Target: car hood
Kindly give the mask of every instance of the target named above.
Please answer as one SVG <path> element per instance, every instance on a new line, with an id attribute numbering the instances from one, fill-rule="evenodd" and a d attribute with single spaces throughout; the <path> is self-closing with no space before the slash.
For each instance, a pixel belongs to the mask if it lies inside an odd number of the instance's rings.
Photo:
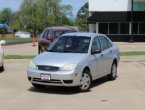
<path id="1" fill-rule="evenodd" d="M 43 53 L 35 57 L 33 60 L 34 61 L 36 65 L 43 65 L 54 66 L 61 67 L 67 64 L 77 64 L 79 63 L 88 56 L 88 54 L 74 53 L 61 53 L 47 52 L 43 52 Z"/>

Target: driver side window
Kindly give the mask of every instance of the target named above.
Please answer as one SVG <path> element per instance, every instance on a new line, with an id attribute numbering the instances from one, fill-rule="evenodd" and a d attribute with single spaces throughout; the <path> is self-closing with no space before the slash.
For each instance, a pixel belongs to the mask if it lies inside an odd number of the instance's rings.
<path id="1" fill-rule="evenodd" d="M 97 50 L 101 50 L 101 46 L 100 45 L 99 40 L 96 36 L 93 40 L 92 45 L 91 51 L 92 49 L 92 51 Z"/>

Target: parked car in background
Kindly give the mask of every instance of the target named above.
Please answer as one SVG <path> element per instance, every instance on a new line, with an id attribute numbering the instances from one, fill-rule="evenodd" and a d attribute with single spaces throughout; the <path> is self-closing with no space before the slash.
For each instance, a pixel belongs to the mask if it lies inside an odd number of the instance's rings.
<path id="1" fill-rule="evenodd" d="M 87 91 L 90 89 L 92 81 L 99 78 L 107 75 L 109 80 L 115 80 L 117 76 L 117 67 L 120 59 L 118 46 L 113 43 L 109 38 L 102 34 L 88 33 L 68 33 L 59 37 L 53 42 L 52 43 L 46 51 L 39 55 L 34 58 L 29 64 L 29 66 L 27 70 L 28 75 L 28 79 L 32 84 L 34 87 L 38 88 L 42 88 L 50 85 L 51 86 L 65 86 L 67 87 L 76 86 L 83 92 Z"/>
<path id="2" fill-rule="evenodd" d="M 31 38 L 31 33 L 29 32 L 19 31 L 15 33 L 15 37 L 18 38 Z"/>
<path id="3" fill-rule="evenodd" d="M 4 61 L 3 60 L 4 54 L 3 50 L 1 46 L 1 45 L 6 43 L 4 42 L 6 41 L 2 40 L 0 42 L 0 71 L 1 73 L 4 69 Z"/>
<path id="4" fill-rule="evenodd" d="M 1 28 L 5 29 L 7 33 L 14 33 L 14 31 L 9 25 L 5 24 L 0 24 L 0 29 L 3 29 Z M 2 34 L 7 34 L 5 33 L 4 33 Z"/>
<path id="5" fill-rule="evenodd" d="M 61 35 L 65 33 L 76 32 L 76 30 L 72 28 L 66 27 L 61 27 L 55 26 L 57 27 L 48 27 L 44 29 L 38 40 L 38 52 L 40 53 L 44 51 L 45 51 L 45 50 L 50 44 L 54 39 Z"/>

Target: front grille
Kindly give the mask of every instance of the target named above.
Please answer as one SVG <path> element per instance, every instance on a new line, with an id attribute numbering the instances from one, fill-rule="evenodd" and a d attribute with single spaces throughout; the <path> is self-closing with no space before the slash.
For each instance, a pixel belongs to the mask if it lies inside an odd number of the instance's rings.
<path id="1" fill-rule="evenodd" d="M 37 68 L 38 66 L 38 70 L 47 71 L 58 71 L 59 69 L 59 67 L 50 66 L 46 66 L 38 65 Z"/>
<path id="2" fill-rule="evenodd" d="M 39 79 L 41 78 L 33 78 L 33 81 L 37 82 L 48 83 L 50 83 L 61 84 L 63 83 L 59 80 L 51 79 L 50 81 L 44 80 Z"/>

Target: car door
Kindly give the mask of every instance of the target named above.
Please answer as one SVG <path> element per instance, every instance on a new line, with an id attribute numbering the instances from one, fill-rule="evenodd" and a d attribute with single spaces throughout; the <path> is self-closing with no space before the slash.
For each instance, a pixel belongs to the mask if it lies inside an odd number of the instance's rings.
<path id="1" fill-rule="evenodd" d="M 101 45 L 102 53 L 101 51 L 102 62 L 102 66 L 103 74 L 108 74 L 110 71 L 112 64 L 112 54 L 111 45 L 106 37 L 102 35 L 103 36 L 99 36 L 99 40 Z"/>
<path id="2" fill-rule="evenodd" d="M 101 69 L 103 69 L 102 66 L 102 60 L 101 53 L 97 53 L 95 54 L 91 54 L 91 58 L 92 72 L 91 70 L 93 78 L 95 79 L 101 75 L 103 70 Z M 98 37 L 95 37 L 92 42 L 91 51 L 92 52 L 96 50 L 101 50 L 101 47 Z"/>

